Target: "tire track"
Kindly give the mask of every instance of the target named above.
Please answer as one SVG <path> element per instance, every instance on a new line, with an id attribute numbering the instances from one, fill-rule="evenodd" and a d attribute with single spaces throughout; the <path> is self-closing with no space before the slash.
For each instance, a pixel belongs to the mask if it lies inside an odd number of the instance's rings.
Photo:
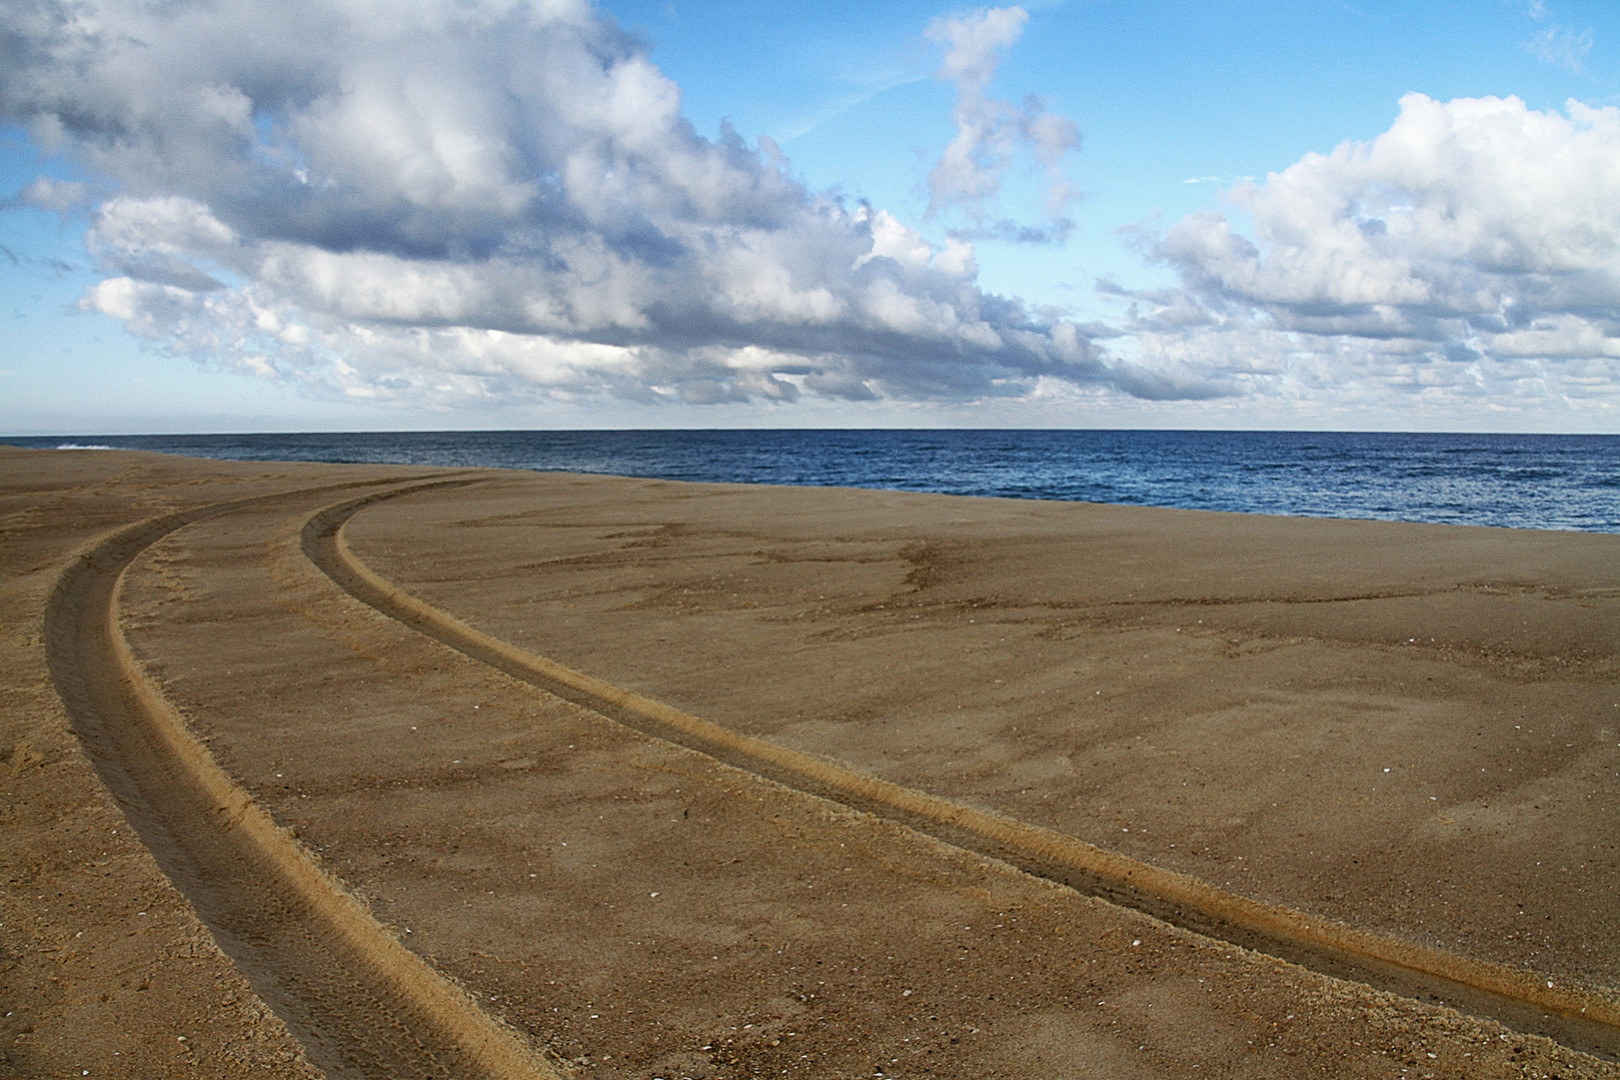
<path id="1" fill-rule="evenodd" d="M 369 484 L 345 484 L 228 502 L 148 519 L 115 532 L 84 552 L 61 576 L 48 602 L 45 622 L 48 664 L 59 694 L 99 773 L 163 868 L 264 1001 L 285 1021 L 314 1063 L 332 1077 L 461 1077 L 494 1080 L 557 1080 L 557 1075 L 523 1041 L 397 941 L 219 766 L 137 664 L 116 617 L 124 570 L 149 546 L 189 524 L 237 510 Z"/>
<path id="2" fill-rule="evenodd" d="M 306 522 L 301 539 L 306 556 L 348 593 L 384 614 L 506 674 L 655 737 L 675 743 L 804 792 L 901 823 L 968 850 L 1008 862 L 1022 870 L 1205 935 L 1288 960 L 1327 975 L 1353 980 L 1415 999 L 1437 1002 L 1613 1060 L 1620 1057 L 1620 1003 L 1580 987 L 1559 985 L 1537 973 L 1390 939 L 1337 922 L 1227 892 L 1199 879 L 1130 858 L 1058 832 L 867 775 L 831 761 L 744 735 L 512 646 L 399 589 L 358 560 L 346 542 L 342 526 L 364 507 L 408 492 L 391 491 L 343 501 L 320 510 Z"/>

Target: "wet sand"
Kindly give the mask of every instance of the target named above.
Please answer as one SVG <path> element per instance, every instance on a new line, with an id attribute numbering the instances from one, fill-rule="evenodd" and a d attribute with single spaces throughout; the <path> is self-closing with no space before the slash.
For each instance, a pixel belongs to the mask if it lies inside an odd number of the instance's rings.
<path id="1" fill-rule="evenodd" d="M 139 454 L 0 451 L 5 573 L 4 856 L 4 1059 L 18 1075 L 228 1075 L 241 1061 L 268 1075 L 408 1075 L 416 1053 L 479 1076 L 438 1004 L 372 994 L 422 1038 L 380 1039 L 299 989 L 324 953 L 263 960 L 251 926 L 227 925 L 185 850 L 212 827 L 200 811 L 162 828 L 108 740 L 83 745 L 56 690 L 95 654 L 58 646 L 53 684 L 43 627 L 57 583 L 77 552 L 125 522 L 257 495 L 263 501 L 184 523 L 133 554 L 114 612 L 134 664 L 232 782 L 373 919 L 378 941 L 399 943 L 548 1070 L 588 1076 L 1615 1076 L 1616 1066 L 1539 1036 L 1534 1007 L 1512 1025 L 1324 974 L 1320 955 L 1292 963 L 1168 923 L 1014 868 L 1019 855 L 863 802 L 722 752 L 720 761 L 593 699 L 564 700 L 420 633 L 348 593 L 313 560 L 305 525 L 322 506 L 375 492 L 342 529 L 351 556 L 408 597 L 474 632 L 773 748 L 1200 884 L 1216 894 L 1432 956 L 1525 976 L 1602 1010 L 1620 997 L 1620 671 L 1620 538 L 807 489 L 772 489 L 543 474 L 207 463 Z M 406 482 L 467 480 L 399 495 Z"/>

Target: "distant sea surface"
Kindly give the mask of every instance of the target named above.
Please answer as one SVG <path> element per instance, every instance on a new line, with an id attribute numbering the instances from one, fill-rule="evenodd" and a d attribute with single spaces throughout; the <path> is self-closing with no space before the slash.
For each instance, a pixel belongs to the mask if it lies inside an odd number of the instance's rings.
<path id="1" fill-rule="evenodd" d="M 362 433 L 28 437 L 2 441 L 36 447 L 139 449 L 217 459 L 373 463 L 575 471 L 684 480 L 854 487 L 1324 517 L 1363 518 L 1524 528 L 1620 532 L 1620 436 L 1155 431 L 953 430 L 769 430 Z"/>

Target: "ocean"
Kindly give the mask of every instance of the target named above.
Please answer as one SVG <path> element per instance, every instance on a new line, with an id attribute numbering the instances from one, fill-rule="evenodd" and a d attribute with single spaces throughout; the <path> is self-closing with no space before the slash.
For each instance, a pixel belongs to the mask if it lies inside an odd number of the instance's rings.
<path id="1" fill-rule="evenodd" d="M 573 471 L 700 481 L 843 486 L 1021 498 L 1067 500 L 1320 517 L 1359 518 L 1540 529 L 1620 532 L 1620 435 L 1551 435 L 1093 430 L 814 430 L 470 431 L 466 432 L 10 437 L 6 443 L 37 447 L 138 449 L 218 459 L 413 464 Z"/>

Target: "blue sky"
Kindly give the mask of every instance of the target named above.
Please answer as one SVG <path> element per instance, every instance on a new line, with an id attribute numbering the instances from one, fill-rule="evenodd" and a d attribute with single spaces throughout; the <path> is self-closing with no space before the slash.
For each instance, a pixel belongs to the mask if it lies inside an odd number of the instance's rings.
<path id="1" fill-rule="evenodd" d="M 1083 2 L 978 9 L 920 5 L 425 0 L 409 8 L 293 2 L 273 20 L 242 0 L 211 5 L 100 3 L 66 28 L 44 0 L 0 13 L 15 51 L 0 74 L 0 433 L 520 427 L 887 426 L 1123 426 L 1620 431 L 1620 13 L 1610 4 L 1567 2 L 1210 4 Z"/>

